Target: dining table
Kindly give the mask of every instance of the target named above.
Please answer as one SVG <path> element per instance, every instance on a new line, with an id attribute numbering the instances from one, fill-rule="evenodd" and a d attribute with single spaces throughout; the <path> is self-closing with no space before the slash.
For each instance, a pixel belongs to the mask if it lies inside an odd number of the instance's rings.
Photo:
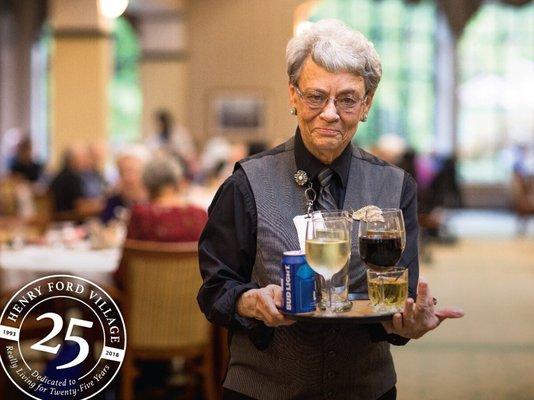
<path id="1" fill-rule="evenodd" d="M 113 287 L 113 274 L 118 267 L 122 251 L 120 247 L 113 247 L 98 249 L 92 248 L 90 242 L 83 241 L 71 246 L 45 245 L 26 245 L 18 247 L 10 247 L 3 245 L 0 249 L 0 294 L 7 294 L 19 289 L 28 283 L 43 276 L 63 274 L 72 275 L 90 280 L 98 285 L 105 287 Z"/>

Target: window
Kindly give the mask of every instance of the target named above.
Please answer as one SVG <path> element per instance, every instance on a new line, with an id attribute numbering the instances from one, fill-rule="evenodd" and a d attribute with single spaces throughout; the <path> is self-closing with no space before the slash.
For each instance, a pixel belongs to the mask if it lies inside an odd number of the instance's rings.
<path id="1" fill-rule="evenodd" d="M 308 19 L 313 22 L 327 18 L 335 18 L 360 31 L 373 42 L 381 58 L 383 73 L 367 122 L 359 125 L 356 140 L 361 147 L 371 147 L 381 134 L 395 133 L 405 138 L 410 145 L 418 152 L 430 151 L 434 128 L 435 101 L 434 88 L 434 74 L 435 32 L 436 8 L 433 2 L 422 2 L 418 4 L 407 4 L 402 0 L 384 0 L 380 1 L 368 0 L 349 1 L 343 0 L 325 0 L 318 3 L 312 10 Z"/>
<path id="2" fill-rule="evenodd" d="M 458 95 L 459 101 L 458 146 L 460 161 L 460 174 L 464 181 L 474 183 L 503 183 L 509 180 L 512 161 L 510 155 L 517 144 L 534 145 L 534 75 L 534 4 L 516 7 L 490 3 L 483 6 L 468 24 L 459 43 L 459 80 Z"/>
<path id="3" fill-rule="evenodd" d="M 33 148 L 34 156 L 37 160 L 42 161 L 48 160 L 49 154 L 49 135 L 50 129 L 49 122 L 49 94 L 50 90 L 49 85 L 50 78 L 49 63 L 49 57 L 52 38 L 51 27 L 45 23 L 42 28 L 38 39 L 33 45 L 31 51 L 31 127 L 30 132 Z"/>

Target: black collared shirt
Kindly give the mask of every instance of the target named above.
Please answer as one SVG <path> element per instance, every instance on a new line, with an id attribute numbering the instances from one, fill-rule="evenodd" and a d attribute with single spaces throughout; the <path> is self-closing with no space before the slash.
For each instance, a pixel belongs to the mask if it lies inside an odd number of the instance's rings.
<path id="1" fill-rule="evenodd" d="M 351 146 L 346 146 L 342 153 L 328 167 L 334 171 L 334 183 L 331 188 L 331 192 L 338 205 L 338 209 L 342 209 L 345 196 L 352 155 L 352 151 Z M 295 137 L 295 143 L 294 150 L 297 169 L 305 171 L 312 181 L 316 194 L 320 190 L 317 176 L 327 166 L 310 153 L 305 146 L 298 128 Z"/>
<path id="2" fill-rule="evenodd" d="M 259 286 L 250 279 L 256 255 L 257 213 L 253 193 L 244 171 L 237 164 L 235 172 L 221 185 L 208 209 L 209 219 L 199 241 L 199 257 L 201 274 L 204 281 L 197 298 L 201 309 L 212 323 L 235 329 L 246 329 L 261 342 L 267 340 L 265 332 L 273 331 L 258 320 L 240 317 L 235 310 L 236 303 L 240 295 L 248 290 Z M 400 207 L 403 211 L 407 234 L 406 246 L 400 264 L 408 266 L 411 271 L 418 271 L 416 196 L 416 186 L 412 177 L 405 172 Z M 333 195 L 341 209 L 345 195 L 351 159 L 351 145 L 329 166 L 335 173 Z M 307 172 L 317 188 L 317 175 L 325 166 L 307 150 L 297 129 L 295 136 L 295 158 L 297 167 Z M 387 335 L 380 324 L 370 325 L 373 340 L 387 340 L 394 344 L 404 344 L 408 340 L 394 335 Z M 410 276 L 410 296 L 414 297 L 417 283 L 417 276 Z"/>

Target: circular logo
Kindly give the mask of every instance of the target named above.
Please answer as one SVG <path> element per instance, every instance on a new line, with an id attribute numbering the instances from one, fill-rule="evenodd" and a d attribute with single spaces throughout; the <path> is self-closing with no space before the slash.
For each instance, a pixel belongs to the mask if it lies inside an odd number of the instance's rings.
<path id="1" fill-rule="evenodd" d="M 0 318 L 0 362 L 11 381 L 24 393 L 34 399 L 88 399 L 100 392 L 113 380 L 119 370 L 125 355 L 126 345 L 126 333 L 124 321 L 119 309 L 111 297 L 100 287 L 88 280 L 79 277 L 66 275 L 54 275 L 38 279 L 26 285 L 13 296 L 5 307 Z"/>

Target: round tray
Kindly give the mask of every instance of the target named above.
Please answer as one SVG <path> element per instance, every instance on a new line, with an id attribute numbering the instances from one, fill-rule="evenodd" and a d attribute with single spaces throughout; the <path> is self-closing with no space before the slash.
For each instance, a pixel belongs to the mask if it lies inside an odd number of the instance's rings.
<path id="1" fill-rule="evenodd" d="M 348 323 L 365 324 L 391 320 L 395 312 L 379 313 L 375 311 L 368 300 L 354 300 L 352 308 L 348 312 L 335 313 L 332 315 L 325 314 L 325 311 L 317 310 L 313 312 L 293 314 L 282 311 L 282 313 L 290 319 L 298 321 L 309 322 L 332 323 Z"/>

